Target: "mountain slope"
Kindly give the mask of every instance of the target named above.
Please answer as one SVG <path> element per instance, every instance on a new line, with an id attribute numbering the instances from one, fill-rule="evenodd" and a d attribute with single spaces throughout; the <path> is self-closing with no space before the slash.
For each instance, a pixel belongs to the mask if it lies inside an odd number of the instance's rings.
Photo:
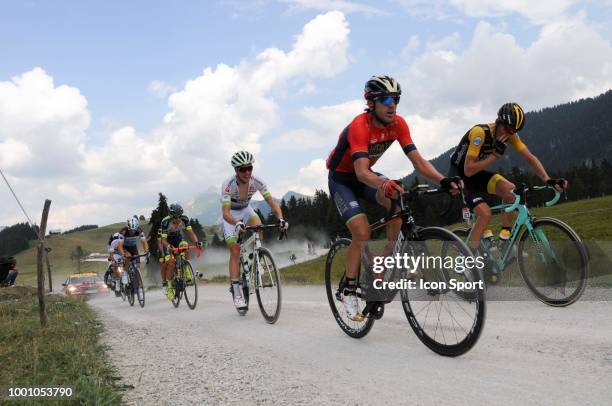
<path id="1" fill-rule="evenodd" d="M 584 99 L 536 111 L 526 113 L 526 125 L 520 136 L 531 152 L 539 158 L 548 172 L 568 169 L 585 163 L 589 164 L 605 160 L 612 161 L 612 93 L 612 89 L 594 98 Z M 508 171 L 514 166 L 527 169 L 527 163 L 510 147 L 503 158 L 488 170 Z M 449 167 L 449 161 L 454 147 L 430 161 L 440 172 L 447 174 Z M 416 174 L 412 173 L 404 179 L 409 185 Z M 458 144 L 463 134 L 456 134 L 456 143 Z M 487 121 L 483 119 L 478 122 L 476 117 L 474 124 L 481 124 Z"/>

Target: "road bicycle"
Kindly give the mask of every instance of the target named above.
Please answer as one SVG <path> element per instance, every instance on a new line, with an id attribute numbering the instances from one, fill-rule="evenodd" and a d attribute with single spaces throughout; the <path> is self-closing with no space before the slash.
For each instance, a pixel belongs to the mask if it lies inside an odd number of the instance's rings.
<path id="1" fill-rule="evenodd" d="M 238 241 L 240 245 L 240 255 L 239 259 L 241 272 L 240 279 L 242 284 L 243 294 L 247 307 L 243 309 L 236 309 L 242 317 L 248 312 L 248 307 L 250 294 L 255 293 L 261 313 L 267 323 L 274 324 L 278 319 L 280 314 L 282 297 L 281 292 L 281 284 L 279 271 L 275 264 L 272 254 L 268 249 L 262 246 L 260 232 L 265 229 L 280 228 L 280 224 L 271 224 L 265 225 L 261 224 L 245 227 L 245 232 L 240 235 Z M 243 237 L 247 232 L 251 232 L 251 236 L 244 242 Z M 286 237 L 286 232 L 280 231 L 279 240 Z M 233 292 L 231 286 L 229 291 Z"/>
<path id="2" fill-rule="evenodd" d="M 502 204 L 491 207 L 493 213 L 518 211 L 517 215 L 511 230 L 511 236 L 507 241 L 485 238 L 481 240 L 480 249 L 488 259 L 487 270 L 494 281 L 516 260 L 519 272 L 528 288 L 539 300 L 551 306 L 561 307 L 570 305 L 579 299 L 585 289 L 589 273 L 589 260 L 587 250 L 577 233 L 568 225 L 561 220 L 549 217 L 535 217 L 528 211 L 526 193 L 547 190 L 554 190 L 554 197 L 543 204 L 548 208 L 559 201 L 561 194 L 549 185 L 528 187 L 520 184 L 514 202 L 510 204 Z M 472 228 L 457 228 L 452 231 L 466 242 L 470 241 Z M 470 227 L 476 220 L 476 215 L 470 210 L 464 209 L 464 217 Z"/>
<path id="3" fill-rule="evenodd" d="M 127 299 L 129 304 L 133 306 L 135 302 L 135 297 L 137 297 L 140 307 L 144 307 L 145 303 L 145 290 L 141 273 L 140 268 L 139 258 L 146 257 L 148 262 L 148 253 L 139 255 L 131 255 L 128 259 L 130 263 L 126 274 L 124 270 L 123 271 L 120 280 L 120 289 L 123 300 Z M 126 276 L 123 276 L 124 272 Z"/>
<path id="4" fill-rule="evenodd" d="M 171 251 L 174 256 L 174 262 L 172 288 L 167 287 L 174 290 L 174 297 L 170 300 L 176 309 L 179 305 L 183 297 L 188 306 L 191 310 L 195 309 L 198 299 L 198 288 L 195 273 L 190 262 L 186 257 L 187 250 L 197 249 L 197 257 L 200 257 L 202 248 L 200 245 L 190 245 L 186 244 L 176 247 L 172 247 Z"/>
<path id="5" fill-rule="evenodd" d="M 127 273 L 122 265 L 118 265 L 118 269 L 120 274 L 119 283 L 120 289 L 115 291 L 115 285 L 113 267 L 110 263 L 104 276 L 104 281 L 107 286 L 110 289 L 114 291 L 117 297 L 121 297 L 124 302 L 127 298 L 129 304 L 133 307 L 135 300 L 135 296 L 136 296 L 141 307 L 144 307 L 145 303 L 145 289 L 140 271 L 138 258 L 148 257 L 147 253 L 139 255 L 133 255 L 129 257 L 130 263 Z"/>
<path id="6" fill-rule="evenodd" d="M 400 195 L 398 200 L 393 200 L 389 214 L 370 226 L 372 230 L 383 227 L 390 221 L 401 217 L 402 225 L 390 256 L 404 258 L 441 258 L 442 250 L 450 262 L 428 261 L 413 269 L 398 268 L 397 263 L 384 271 L 382 282 L 403 282 L 399 289 L 391 288 L 381 292 L 374 289 L 376 283 L 371 271 L 373 258 L 368 248 L 364 250 L 358 275 L 356 295 L 364 317 L 363 321 L 353 321 L 346 313 L 343 301 L 347 293 L 345 276 L 347 248 L 351 243 L 350 239 L 342 238 L 333 242 L 326 259 L 325 282 L 328 301 L 333 315 L 337 323 L 346 334 L 354 338 L 362 338 L 370 331 L 375 321 L 383 317 L 385 304 L 391 302 L 399 290 L 403 309 L 409 324 L 419 339 L 432 351 L 445 356 L 456 356 L 466 353 L 475 345 L 483 329 L 485 320 L 485 290 L 478 285 L 481 278 L 480 270 L 473 266 L 452 266 L 469 263 L 468 257 L 473 259 L 471 252 L 465 243 L 453 233 L 440 227 L 421 227 L 416 224 L 409 204 L 428 195 L 448 192 L 441 189 L 428 189 L 428 185 L 423 185 Z M 470 294 L 461 294 L 458 283 L 452 284 L 450 279 L 463 285 Z M 451 269 L 443 269 L 448 264 Z"/>

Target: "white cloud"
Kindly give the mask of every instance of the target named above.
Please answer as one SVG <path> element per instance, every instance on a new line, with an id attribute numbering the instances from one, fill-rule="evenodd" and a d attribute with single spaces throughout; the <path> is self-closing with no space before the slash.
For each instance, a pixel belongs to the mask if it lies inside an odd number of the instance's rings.
<path id="1" fill-rule="evenodd" d="M 447 19 L 466 16 L 475 18 L 504 17 L 513 14 L 521 15 L 527 18 L 531 23 L 540 25 L 552 22 L 566 16 L 572 6 L 581 2 L 577 0 L 543 0 L 535 2 L 530 0 L 506 0 L 502 1 L 496 0 L 393 0 L 405 8 L 408 14 L 426 18 Z"/>
<path id="2" fill-rule="evenodd" d="M 411 35 L 406 44 L 402 49 L 400 53 L 401 58 L 405 60 L 411 57 L 417 50 L 420 44 L 419 37 L 416 35 Z"/>
<path id="3" fill-rule="evenodd" d="M 0 82 L 0 142 L 2 163 L 19 187 L 18 193 L 33 213 L 46 196 L 53 200 L 50 228 L 65 227 L 86 223 L 105 224 L 134 213 L 134 207 L 149 210 L 157 203 L 157 191 L 163 191 L 171 201 L 184 200 L 212 186 L 217 187 L 230 172 L 229 158 L 237 149 L 247 149 L 256 154 L 261 150 L 262 137 L 279 126 L 280 120 L 276 97 L 284 92 L 287 83 L 297 86 L 308 86 L 309 81 L 335 76 L 348 66 L 348 24 L 342 12 L 334 11 L 316 17 L 306 24 L 288 51 L 270 47 L 251 59 L 244 59 L 236 67 L 222 64 L 204 69 L 201 75 L 187 82 L 184 88 L 168 96 L 169 110 L 160 126 L 149 133 L 141 134 L 129 125 L 114 129 L 104 145 L 86 146 L 86 131 L 89 125 L 89 114 L 86 100 L 75 87 L 54 86 L 52 78 L 41 69 L 35 69 L 7 82 Z M 5 224 L 15 215 L 12 209 L 0 209 L 0 224 Z M 167 92 L 169 88 L 159 81 L 152 89 Z M 17 154 L 29 159 L 26 166 L 12 156 Z"/>
<path id="4" fill-rule="evenodd" d="M 154 80 L 149 84 L 148 89 L 149 92 L 156 97 L 161 98 L 165 98 L 170 94 L 176 92 L 177 88 L 162 81 L 158 80 Z"/>
<path id="5" fill-rule="evenodd" d="M 56 87 L 51 77 L 41 68 L 35 68 L 29 71 L 14 77 L 9 81 L 0 81 L 0 143 L 9 150 L 2 153 L 12 169 L 12 174 L 27 177 L 50 177 L 70 173 L 83 158 L 83 149 L 85 138 L 85 131 L 90 121 L 86 100 L 76 88 L 63 85 Z M 20 154 L 18 160 L 14 157 L 6 158 L 14 153 Z"/>
<path id="6" fill-rule="evenodd" d="M 298 90 L 297 95 L 308 95 L 312 94 L 316 92 L 316 86 L 312 81 L 308 81 Z"/>
<path id="7" fill-rule="evenodd" d="M 311 161 L 308 165 L 298 170 L 297 177 L 293 180 L 285 182 L 282 182 L 275 188 L 279 190 L 292 191 L 308 195 L 314 195 L 315 189 L 321 189 L 328 192 L 327 179 L 327 173 L 326 164 L 324 159 L 316 159 Z"/>
<path id="8" fill-rule="evenodd" d="M 286 151 L 303 151 L 309 149 L 315 149 L 327 147 L 331 150 L 343 128 L 347 126 L 352 119 L 362 110 L 365 104 L 359 100 L 353 100 L 336 105 L 315 107 L 305 107 L 301 110 L 300 115 L 308 120 L 308 127 L 289 130 L 270 142 L 266 149 L 273 151 L 277 150 Z"/>
<path id="9" fill-rule="evenodd" d="M 579 2 L 576 0 L 542 0 L 538 1 L 524 0 L 506 0 L 502 1 L 490 0 L 449 0 L 449 3 L 468 16 L 477 18 L 488 17 L 500 17 L 515 13 L 523 15 L 531 20 L 531 22 L 538 24 L 543 24 L 555 21 L 566 14 L 572 5 Z"/>
<path id="10" fill-rule="evenodd" d="M 580 18 L 558 21 L 543 27 L 536 41 L 526 47 L 521 47 L 511 33 L 501 31 L 483 20 L 478 24 L 467 48 L 461 51 L 453 51 L 438 47 L 426 51 L 416 58 L 400 77 L 401 83 L 410 83 L 410 93 L 404 95 L 400 109 L 405 109 L 408 113 L 421 116 L 422 120 L 432 120 L 441 126 L 440 117 L 452 117 L 454 123 L 472 123 L 492 121 L 498 108 L 502 103 L 510 100 L 519 102 L 527 111 L 601 93 L 612 87 L 612 46 Z M 435 138 L 426 140 L 425 149 L 439 153 L 452 146 Z M 460 129 L 455 124 L 451 126 L 456 142 L 468 127 Z"/>
<path id="11" fill-rule="evenodd" d="M 283 3 L 289 4 L 289 12 L 294 12 L 310 10 L 314 10 L 319 12 L 323 12 L 333 10 L 337 10 L 346 13 L 362 13 L 368 15 L 387 15 L 388 12 L 380 8 L 358 2 L 345 0 L 278 0 Z"/>

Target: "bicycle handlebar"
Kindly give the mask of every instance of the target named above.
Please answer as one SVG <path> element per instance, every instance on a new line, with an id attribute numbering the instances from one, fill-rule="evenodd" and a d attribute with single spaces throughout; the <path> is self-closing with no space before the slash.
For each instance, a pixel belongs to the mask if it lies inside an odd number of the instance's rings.
<path id="1" fill-rule="evenodd" d="M 176 247 L 172 247 L 171 249 L 172 253 L 175 253 L 187 251 L 191 249 L 195 249 L 198 251 L 197 256 L 198 257 L 202 256 L 201 255 L 202 247 L 201 247 L 197 245 L 187 245 L 189 246 Z"/>
<path id="2" fill-rule="evenodd" d="M 388 222 L 395 214 L 395 210 L 399 203 L 400 208 L 400 212 L 404 212 L 408 203 L 423 195 L 430 195 L 444 193 L 450 193 L 450 190 L 442 188 L 435 188 L 429 189 L 429 185 L 423 184 L 424 185 L 419 185 L 412 189 L 406 192 L 400 193 L 398 199 L 391 199 L 391 205 L 389 210 L 387 214 L 383 219 L 384 223 Z M 448 213 L 448 209 L 444 211 Z"/>
<path id="3" fill-rule="evenodd" d="M 276 223 L 278 224 L 260 224 L 256 225 L 248 226 L 245 227 L 245 232 L 240 234 L 237 242 L 242 244 L 242 235 L 248 231 L 256 232 L 261 231 L 264 229 L 276 228 L 280 228 L 280 223 Z M 280 241 L 284 238 L 288 238 L 287 231 L 288 230 L 283 230 L 285 231 L 280 231 L 278 240 Z"/>
<path id="4" fill-rule="evenodd" d="M 520 204 L 521 198 L 521 196 L 513 193 L 515 196 L 515 200 L 512 204 L 512 205 L 504 209 L 504 211 L 509 213 L 517 209 Z"/>
<path id="5" fill-rule="evenodd" d="M 561 196 L 561 193 L 556 190 L 553 186 L 547 185 L 543 185 L 545 186 L 535 186 L 527 188 L 525 188 L 525 192 L 534 191 L 538 191 L 544 189 L 550 189 L 554 191 L 554 195 L 552 199 L 544 203 L 545 207 L 550 207 L 558 202 Z"/>

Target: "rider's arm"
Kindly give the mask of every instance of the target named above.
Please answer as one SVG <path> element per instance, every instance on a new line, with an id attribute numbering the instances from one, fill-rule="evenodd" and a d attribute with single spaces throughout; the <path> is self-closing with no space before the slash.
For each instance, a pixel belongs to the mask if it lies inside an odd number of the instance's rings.
<path id="1" fill-rule="evenodd" d="M 144 234 L 140 237 L 143 248 L 145 252 L 149 252 L 149 248 L 147 239 L 144 236 Z"/>
<path id="2" fill-rule="evenodd" d="M 235 225 L 237 222 L 233 217 L 231 214 L 231 208 L 230 204 L 225 205 L 225 203 L 222 207 L 223 219 L 229 223 L 230 224 Z"/>
<path id="3" fill-rule="evenodd" d="M 477 156 L 467 155 L 465 159 L 464 172 L 467 177 L 470 177 L 483 170 L 494 162 L 500 157 L 495 154 L 489 154 L 486 158 L 479 160 Z"/>
<path id="4" fill-rule="evenodd" d="M 279 219 L 284 219 L 282 211 L 276 201 L 273 199 L 271 195 L 268 195 L 265 199 L 266 203 L 267 202 L 275 216 Z"/>
<path id="5" fill-rule="evenodd" d="M 125 257 L 125 253 L 123 247 L 123 240 L 120 240 L 118 244 L 118 251 L 121 256 L 121 257 Z"/>
<path id="6" fill-rule="evenodd" d="M 186 231 L 186 232 L 189 238 L 194 242 L 198 242 L 198 238 L 194 231 L 191 229 L 187 230 Z"/>
<path id="7" fill-rule="evenodd" d="M 386 178 L 380 177 L 375 173 L 370 170 L 370 163 L 369 158 L 363 157 L 362 158 L 358 158 L 353 161 L 356 176 L 360 182 L 364 183 L 369 186 L 377 189 L 381 187 Z"/>
<path id="8" fill-rule="evenodd" d="M 526 161 L 534 171 L 540 179 L 541 179 L 545 182 L 551 178 L 547 173 L 545 169 L 539 159 L 529 151 L 526 147 L 519 152 Z"/>

